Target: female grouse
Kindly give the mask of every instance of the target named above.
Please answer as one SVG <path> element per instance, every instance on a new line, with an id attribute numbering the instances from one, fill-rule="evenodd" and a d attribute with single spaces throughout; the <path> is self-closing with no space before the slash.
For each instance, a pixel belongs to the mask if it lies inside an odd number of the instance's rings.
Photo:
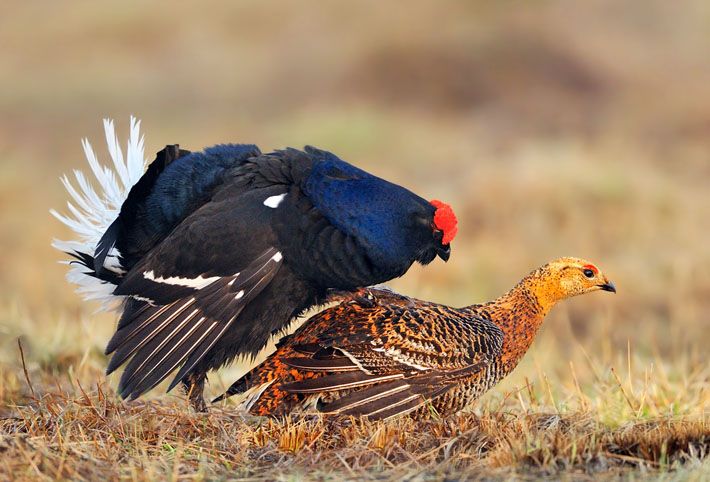
<path id="1" fill-rule="evenodd" d="M 249 391 L 245 404 L 252 414 L 280 416 L 313 403 L 321 413 L 366 416 L 372 419 L 385 419 L 411 412 L 416 416 L 424 416 L 432 406 L 441 416 L 456 412 L 475 400 L 513 370 L 531 345 L 538 329 L 554 304 L 568 297 L 600 290 L 615 292 L 615 287 L 593 264 L 577 258 L 560 258 L 532 272 L 506 294 L 493 301 L 457 309 L 380 290 L 364 290 L 356 297 L 315 315 L 292 335 L 281 340 L 276 352 L 237 382 L 220 398 Z"/>

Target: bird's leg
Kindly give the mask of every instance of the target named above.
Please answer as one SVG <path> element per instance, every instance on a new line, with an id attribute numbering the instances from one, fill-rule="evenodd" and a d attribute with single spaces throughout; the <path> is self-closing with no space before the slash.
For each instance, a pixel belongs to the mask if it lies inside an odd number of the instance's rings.
<path id="1" fill-rule="evenodd" d="M 350 291 L 332 290 L 326 302 L 336 302 L 340 303 L 345 302 L 356 303 L 366 308 L 370 308 L 376 305 L 377 301 L 375 297 L 369 289 L 365 288 L 360 288 Z"/>
<path id="2" fill-rule="evenodd" d="M 370 308 L 374 307 L 377 303 L 377 299 L 370 291 L 365 289 L 358 290 L 353 297 L 352 302 L 356 303 L 365 308 Z"/>
<path id="3" fill-rule="evenodd" d="M 205 374 L 190 373 L 182 381 L 185 392 L 193 409 L 197 412 L 207 412 L 208 410 L 203 395 L 204 387 L 206 378 Z"/>

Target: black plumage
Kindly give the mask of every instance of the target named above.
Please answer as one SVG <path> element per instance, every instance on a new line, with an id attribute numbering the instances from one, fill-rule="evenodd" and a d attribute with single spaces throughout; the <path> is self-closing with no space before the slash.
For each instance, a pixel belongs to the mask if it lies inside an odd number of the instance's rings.
<path id="1" fill-rule="evenodd" d="M 122 396 L 134 399 L 149 390 L 177 369 L 171 388 L 181 381 L 188 385 L 194 407 L 203 409 L 202 390 L 206 373 L 238 357 L 255 355 L 273 334 L 280 332 L 302 311 L 325 300 L 329 289 L 350 290 L 378 283 L 403 275 L 415 261 L 426 265 L 437 256 L 448 260 L 452 225 L 434 220 L 441 208 L 404 189 L 350 165 L 330 153 L 309 147 L 304 150 L 289 149 L 263 154 L 253 145 L 221 145 L 193 154 L 174 145 L 161 150 L 140 181 L 131 190 L 117 218 L 104 235 L 93 254 L 73 253 L 99 279 L 117 285 L 113 294 L 126 297 L 118 328 L 105 351 L 112 355 L 108 373 L 127 363 L 118 388 Z M 107 265 L 106 258 L 118 258 L 119 267 Z"/>

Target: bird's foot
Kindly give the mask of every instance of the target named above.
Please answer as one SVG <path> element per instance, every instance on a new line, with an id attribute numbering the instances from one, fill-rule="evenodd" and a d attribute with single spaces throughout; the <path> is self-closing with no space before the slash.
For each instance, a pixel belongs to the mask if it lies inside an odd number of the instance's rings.
<path id="1" fill-rule="evenodd" d="M 377 299 L 372 292 L 372 291 L 367 288 L 361 288 L 351 291 L 345 291 L 335 290 L 331 291 L 326 302 L 332 302 L 356 304 L 366 308 L 374 307 L 377 303 Z"/>
<path id="2" fill-rule="evenodd" d="M 197 397 L 190 396 L 190 404 L 194 411 L 198 413 L 206 413 L 209 411 L 204 399 L 201 395 Z"/>
<path id="3" fill-rule="evenodd" d="M 357 304 L 365 308 L 371 308 L 377 305 L 377 299 L 372 292 L 366 289 L 360 289 L 354 293 L 350 302 Z"/>
<path id="4" fill-rule="evenodd" d="M 204 386 L 206 378 L 206 375 L 190 374 L 183 380 L 183 385 L 185 392 L 188 397 L 189 402 L 194 411 L 200 413 L 205 413 L 209 411 L 203 396 Z"/>

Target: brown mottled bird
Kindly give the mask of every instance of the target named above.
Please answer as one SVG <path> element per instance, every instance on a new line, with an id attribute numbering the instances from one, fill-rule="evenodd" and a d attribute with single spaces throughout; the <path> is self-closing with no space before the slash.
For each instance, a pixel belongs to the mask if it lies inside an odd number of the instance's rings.
<path id="1" fill-rule="evenodd" d="M 292 335 L 281 340 L 275 353 L 231 386 L 227 392 L 215 401 L 239 393 L 245 393 L 244 407 L 255 415 L 281 416 L 297 410 L 313 408 L 324 414 L 363 416 L 373 419 L 386 419 L 408 413 L 418 417 L 434 411 L 443 416 L 459 411 L 479 397 L 513 370 L 529 348 L 546 315 L 557 302 L 570 297 L 599 290 L 616 292 L 615 286 L 593 263 L 577 258 L 562 258 L 544 265 L 521 280 L 514 288 L 494 301 L 461 308 L 453 308 L 377 289 L 363 290 L 343 302 L 312 317 Z"/>

